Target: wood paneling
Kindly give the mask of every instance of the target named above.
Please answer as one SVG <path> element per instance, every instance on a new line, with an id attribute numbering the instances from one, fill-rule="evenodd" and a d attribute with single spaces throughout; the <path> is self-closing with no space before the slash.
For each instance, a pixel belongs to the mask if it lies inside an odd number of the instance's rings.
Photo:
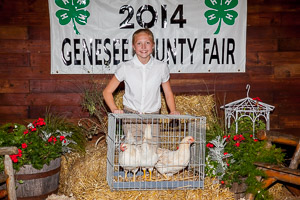
<path id="1" fill-rule="evenodd" d="M 50 44 L 48 40 L 14 40 L 9 39 L 5 40 L 0 40 L 1 45 L 0 46 L 0 53 L 4 53 L 8 52 L 13 53 L 50 53 Z M 40 47 L 42 46 L 43 48 Z"/>
<path id="2" fill-rule="evenodd" d="M 300 83 L 300 19 L 300 0 L 248 0 L 246 73 L 213 73 L 191 74 L 171 74 L 171 83 L 174 93 L 181 93 L 214 94 L 218 106 L 246 97 L 246 85 L 251 84 L 250 97 L 260 97 L 264 102 L 276 107 L 270 116 L 272 129 L 279 129 L 293 130 L 293 133 L 299 133 L 300 127 L 300 103 L 300 94 L 298 90 Z M 74 75 L 50 74 L 50 27 L 48 5 L 48 1 L 42 0 L 25 0 L 21 1 L 1 0 L 0 7 L 0 122 L 15 121 L 40 117 L 48 108 L 52 112 L 66 115 L 73 119 L 77 119 L 83 116 L 87 116 L 87 113 L 82 111 L 80 104 L 83 91 L 90 86 L 90 80 L 101 82 L 105 85 L 112 75 Z M 218 110 L 220 114 L 224 114 L 222 110 Z M 121 84 L 120 88 L 124 88 L 124 84 Z"/>
<path id="3" fill-rule="evenodd" d="M 29 66 L 29 54 L 27 53 L 0 53 L 0 62 L 1 68 L 9 67 L 12 66 Z"/>
<path id="4" fill-rule="evenodd" d="M 14 121 L 16 119 L 27 119 L 28 117 L 28 106 L 0 106 L 1 120 L 9 120 Z"/>
<path id="5" fill-rule="evenodd" d="M 0 39 L 28 39 L 28 27 L 24 26 L 0 26 Z"/>
<path id="6" fill-rule="evenodd" d="M 81 107 L 77 105 L 78 106 L 30 106 L 29 109 L 29 118 L 35 119 L 41 117 L 39 116 L 43 116 L 46 111 L 50 112 L 54 114 L 62 115 L 69 118 L 79 119 L 83 117 L 88 117 L 88 113 L 84 112 L 83 112 Z"/>
<path id="7" fill-rule="evenodd" d="M 3 79 L 5 80 L 0 80 L 0 94 L 3 93 L 25 93 L 29 92 L 29 81 L 27 80 L 17 80 Z"/>
<path id="8" fill-rule="evenodd" d="M 287 38 L 279 39 L 278 42 L 278 50 L 281 51 L 300 51 L 300 33 L 298 38 Z M 300 20 L 296 20 L 299 21 L 300 21 Z"/>

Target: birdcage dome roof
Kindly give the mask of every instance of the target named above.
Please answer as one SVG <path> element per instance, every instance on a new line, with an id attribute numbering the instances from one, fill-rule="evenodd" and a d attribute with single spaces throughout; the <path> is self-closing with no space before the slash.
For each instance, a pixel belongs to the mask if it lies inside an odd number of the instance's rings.
<path id="1" fill-rule="evenodd" d="M 269 111 L 273 111 L 275 107 L 273 106 L 262 102 L 257 99 L 259 97 L 253 98 L 248 97 L 241 99 L 227 104 L 223 106 L 221 106 L 221 108 L 231 110 L 238 110 L 253 111 L 264 110 Z"/>

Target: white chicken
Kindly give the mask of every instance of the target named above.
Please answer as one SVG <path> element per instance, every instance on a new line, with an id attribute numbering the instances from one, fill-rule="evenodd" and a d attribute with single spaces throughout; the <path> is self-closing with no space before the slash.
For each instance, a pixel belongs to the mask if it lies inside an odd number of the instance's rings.
<path id="1" fill-rule="evenodd" d="M 143 178 L 146 179 L 146 171 L 148 168 L 149 174 L 149 180 L 152 180 L 152 172 L 155 165 L 159 158 L 157 152 L 156 153 L 157 148 L 157 144 L 153 144 L 152 137 L 151 129 L 151 125 L 148 124 L 145 129 L 144 134 L 143 140 L 141 146 L 141 167 L 144 173 L 144 174 Z"/>
<path id="2" fill-rule="evenodd" d="M 155 167 L 159 173 L 163 175 L 167 180 L 169 178 L 168 177 L 173 175 L 178 172 L 184 169 L 188 164 L 190 160 L 190 145 L 195 141 L 193 137 L 191 136 L 187 136 L 180 142 L 178 150 L 174 151 L 170 151 L 165 149 L 160 149 L 159 154 L 160 152 L 160 156 L 155 166 Z"/>
<path id="3" fill-rule="evenodd" d="M 121 165 L 125 172 L 125 180 L 127 180 L 127 175 L 128 171 L 131 171 L 133 174 L 133 182 L 135 182 L 136 178 L 136 173 L 138 170 L 140 166 L 141 156 L 141 150 L 140 146 L 136 145 L 137 144 L 122 143 L 120 146 L 119 163 Z"/>

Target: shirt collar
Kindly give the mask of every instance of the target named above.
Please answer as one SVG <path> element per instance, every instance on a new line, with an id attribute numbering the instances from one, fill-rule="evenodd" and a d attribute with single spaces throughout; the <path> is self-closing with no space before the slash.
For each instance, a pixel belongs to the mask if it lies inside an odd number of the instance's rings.
<path id="1" fill-rule="evenodd" d="M 136 53 L 133 58 L 134 59 L 132 59 L 135 64 L 135 65 L 145 67 L 151 66 L 151 65 L 153 61 L 153 57 L 154 56 L 150 55 L 150 59 L 148 62 L 149 63 L 144 64 L 140 62 L 140 61 L 136 55 Z"/>

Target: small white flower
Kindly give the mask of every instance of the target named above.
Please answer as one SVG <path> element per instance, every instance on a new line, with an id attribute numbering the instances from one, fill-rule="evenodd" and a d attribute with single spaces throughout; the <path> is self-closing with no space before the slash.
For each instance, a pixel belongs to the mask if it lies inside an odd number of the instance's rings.
<path id="1" fill-rule="evenodd" d="M 29 123 L 27 126 L 27 128 L 34 128 L 34 127 L 32 123 Z"/>

